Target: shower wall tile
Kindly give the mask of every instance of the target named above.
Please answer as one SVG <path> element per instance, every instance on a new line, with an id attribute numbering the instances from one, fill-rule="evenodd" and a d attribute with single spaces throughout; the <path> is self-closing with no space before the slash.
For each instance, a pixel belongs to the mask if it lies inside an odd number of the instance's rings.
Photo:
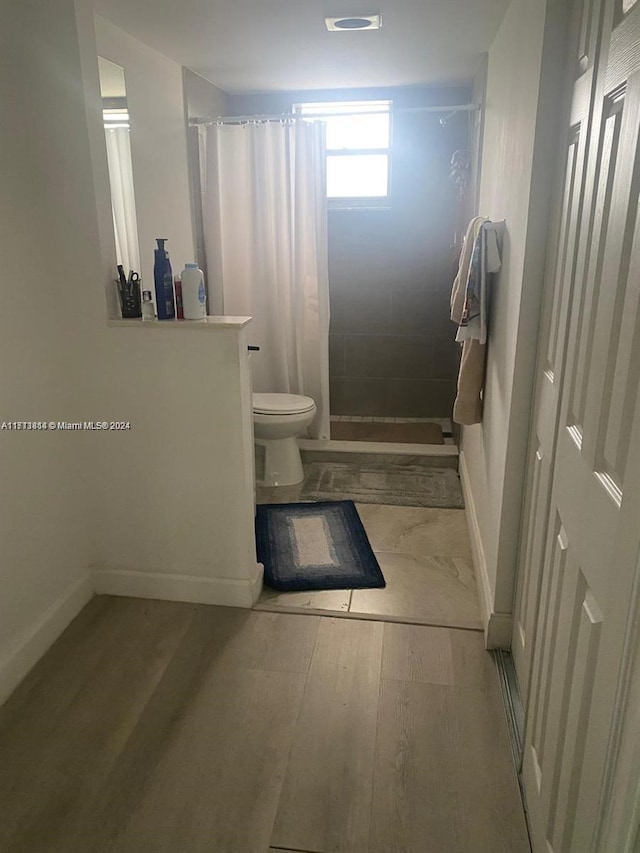
<path id="1" fill-rule="evenodd" d="M 449 287 L 439 290 L 409 289 L 405 283 L 394 290 L 383 292 L 359 289 L 331 295 L 330 378 L 355 380 L 347 384 L 337 383 L 339 399 L 331 399 L 331 413 L 407 417 L 450 416 L 459 366 L 460 348 L 455 342 L 455 327 L 449 317 Z M 361 393 L 353 389 L 364 380 L 378 380 L 363 387 Z M 393 380 L 393 393 L 383 380 Z M 350 397 L 358 401 L 349 404 Z M 348 386 L 349 396 L 344 395 Z"/>
<path id="2" fill-rule="evenodd" d="M 389 321 L 392 333 L 398 335 L 427 335 L 431 336 L 442 333 L 448 326 L 453 327 L 449 319 L 449 297 L 448 293 L 435 290 L 428 290 L 417 286 L 412 289 L 404 286 L 391 291 L 391 311 Z"/>
<path id="3" fill-rule="evenodd" d="M 332 289 L 330 297 L 330 305 L 331 313 L 330 330 L 332 334 L 349 334 L 353 335 L 368 334 L 386 334 L 390 332 L 390 312 L 391 298 L 389 292 L 379 292 L 368 289 L 346 290 L 340 290 Z"/>
<path id="4" fill-rule="evenodd" d="M 387 382 L 386 390 L 388 411 L 392 412 L 398 417 L 450 417 L 455 397 L 456 383 L 451 381 L 392 379 Z"/>
<path id="5" fill-rule="evenodd" d="M 451 331 L 446 335 L 435 335 L 432 342 L 433 348 L 433 371 L 432 378 L 439 380 L 451 380 L 452 377 L 457 379 L 459 368 L 462 349 L 460 344 L 455 341 L 455 326 L 451 323 Z"/>
<path id="6" fill-rule="evenodd" d="M 340 335 L 329 334 L 329 371 L 331 377 L 341 377 L 346 375 L 345 344 L 345 337 Z"/>
<path id="7" fill-rule="evenodd" d="M 330 382 L 331 404 L 332 413 L 338 415 L 386 417 L 450 417 L 455 397 L 456 383 L 452 381 L 398 379 L 372 379 L 367 377 L 357 378 L 332 376 Z"/>
<path id="8" fill-rule="evenodd" d="M 456 197 L 449 179 L 450 152 L 465 145 L 465 128 L 461 126 L 447 140 L 427 118 L 398 117 L 394 127 L 394 145 L 397 155 L 393 162 L 393 197 L 387 209 L 329 210 L 329 268 L 332 335 L 343 339 L 344 349 L 331 358 L 332 413 L 384 417 L 450 417 L 458 369 L 459 351 L 454 343 L 455 328 L 450 319 L 450 294 L 456 266 L 451 247 L 457 220 Z M 448 150 L 457 131 L 461 134 L 454 148 Z"/>
<path id="9" fill-rule="evenodd" d="M 346 337 L 346 375 L 352 377 L 366 377 L 389 378 L 399 377 L 411 379 L 432 379 L 433 363 L 433 342 L 426 337 L 360 335 Z"/>
<path id="10" fill-rule="evenodd" d="M 387 413 L 387 403 L 386 380 L 363 378 L 337 377 L 331 376 L 330 383 L 331 409 L 332 414 L 365 415 L 384 417 Z"/>

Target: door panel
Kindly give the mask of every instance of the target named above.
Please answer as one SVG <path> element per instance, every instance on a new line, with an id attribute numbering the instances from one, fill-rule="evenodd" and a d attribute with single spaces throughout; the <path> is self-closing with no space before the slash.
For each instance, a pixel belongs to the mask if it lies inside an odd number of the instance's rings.
<path id="1" fill-rule="evenodd" d="M 541 592 L 541 570 L 546 539 L 550 503 L 551 479 L 558 429 L 560 392 L 563 382 L 564 358 L 567 340 L 567 316 L 578 261 L 577 239 L 581 225 L 585 183 L 586 157 L 590 128 L 590 114 L 593 65 L 600 35 L 600 0 L 578 0 L 574 5 L 570 41 L 575 61 L 571 69 L 571 125 L 559 171 L 563 182 L 563 191 L 556 206 L 556 217 L 551 229 L 550 243 L 554 248 L 546 273 L 547 291 L 545 295 L 540 337 L 541 343 L 538 361 L 532 435 L 530 441 L 528 471 L 514 608 L 514 628 L 512 650 L 522 700 L 526 704 L 529 691 L 534 638 Z"/>
<path id="2" fill-rule="evenodd" d="M 586 274 L 584 283 L 574 309 L 576 313 L 577 337 L 575 345 L 577 352 L 573 365 L 570 382 L 570 401 L 569 408 L 572 420 L 571 429 L 575 440 L 580 444 L 584 423 L 587 381 L 592 351 L 588 343 L 593 339 L 595 315 L 592 309 L 597 300 L 602 277 L 601 273 L 604 238 L 603 226 L 608 224 L 615 163 L 617 159 L 617 152 L 621 119 L 621 111 L 617 109 L 611 114 L 606 116 L 602 147 L 600 156 L 601 162 L 594 203 L 594 222 L 590 244 L 587 248 Z"/>
<path id="3" fill-rule="evenodd" d="M 621 661 L 629 644 L 638 585 L 636 560 L 640 543 L 640 410 L 638 395 L 640 379 L 640 104 L 640 12 L 638 5 L 614 27 L 616 10 L 613 0 L 608 0 L 604 22 L 605 44 L 595 65 L 593 110 L 575 274 L 567 313 L 556 334 L 551 326 L 548 352 L 555 353 L 554 339 L 565 339 L 561 373 L 566 377 L 558 396 L 559 417 L 555 453 L 550 465 L 551 493 L 540 584 L 541 594 L 535 629 L 534 654 L 526 724 L 523 775 L 535 853 L 586 853 L 597 850 L 599 827 L 607 806 L 603 783 L 611 767 Z M 629 50 L 629 31 L 636 33 L 633 52 Z M 622 40 L 618 29 L 624 25 L 626 35 Z"/>
<path id="4" fill-rule="evenodd" d="M 580 774 L 596 664 L 599 649 L 602 614 L 574 552 L 565 528 L 558 515 L 555 524 L 557 531 L 552 554 L 548 606 L 548 621 L 549 629 L 544 656 L 540 662 L 540 690 L 529 723 L 532 730 L 531 757 L 537 795 L 544 812 L 544 839 L 537 839 L 541 850 L 556 851 L 568 850 L 575 823 Z M 550 764 L 553 768 L 547 777 L 547 768 Z"/>

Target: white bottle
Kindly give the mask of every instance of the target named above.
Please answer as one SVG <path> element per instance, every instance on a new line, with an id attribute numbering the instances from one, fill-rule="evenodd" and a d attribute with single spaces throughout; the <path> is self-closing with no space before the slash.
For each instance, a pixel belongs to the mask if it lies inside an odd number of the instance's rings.
<path id="1" fill-rule="evenodd" d="M 187 263 L 181 275 L 182 285 L 182 295 L 184 318 L 186 320 L 202 320 L 207 316 L 206 303 L 206 294 L 204 284 L 204 276 L 202 272 L 195 263 Z"/>
<path id="2" fill-rule="evenodd" d="M 142 321 L 151 321 L 155 320 L 155 315 L 154 304 L 153 304 L 151 291 L 145 290 L 142 294 L 143 299 L 142 302 Z"/>

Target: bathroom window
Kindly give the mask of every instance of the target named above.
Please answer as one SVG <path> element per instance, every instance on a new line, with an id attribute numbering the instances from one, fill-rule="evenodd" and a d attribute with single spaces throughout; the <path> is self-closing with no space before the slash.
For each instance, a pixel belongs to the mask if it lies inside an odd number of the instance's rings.
<path id="1" fill-rule="evenodd" d="M 312 103 L 294 105 L 294 112 L 303 116 L 317 117 L 326 123 L 327 168 L 327 196 L 332 206 L 374 206 L 390 196 L 391 101 L 353 101 L 346 102 Z"/>

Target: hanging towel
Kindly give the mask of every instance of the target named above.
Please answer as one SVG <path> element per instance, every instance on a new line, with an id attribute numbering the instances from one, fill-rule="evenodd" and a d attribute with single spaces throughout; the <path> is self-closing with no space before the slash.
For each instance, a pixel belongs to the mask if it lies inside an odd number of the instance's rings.
<path id="1" fill-rule="evenodd" d="M 458 326 L 461 322 L 465 306 L 467 285 L 472 256 L 472 251 L 481 226 L 487 220 L 481 216 L 473 218 L 467 228 L 460 257 L 458 272 L 454 281 L 451 297 L 451 318 Z"/>
<path id="2" fill-rule="evenodd" d="M 482 392 L 484 384 L 485 348 L 487 337 L 488 291 L 491 274 L 500 269 L 501 263 L 495 228 L 486 228 L 489 221 L 482 217 L 476 217 L 469 224 L 461 255 L 458 273 L 454 281 L 451 299 L 451 319 L 458 324 L 456 340 L 463 344 L 463 349 L 458 380 L 457 396 L 454 405 L 453 418 L 456 423 L 468 425 L 482 421 Z"/>

